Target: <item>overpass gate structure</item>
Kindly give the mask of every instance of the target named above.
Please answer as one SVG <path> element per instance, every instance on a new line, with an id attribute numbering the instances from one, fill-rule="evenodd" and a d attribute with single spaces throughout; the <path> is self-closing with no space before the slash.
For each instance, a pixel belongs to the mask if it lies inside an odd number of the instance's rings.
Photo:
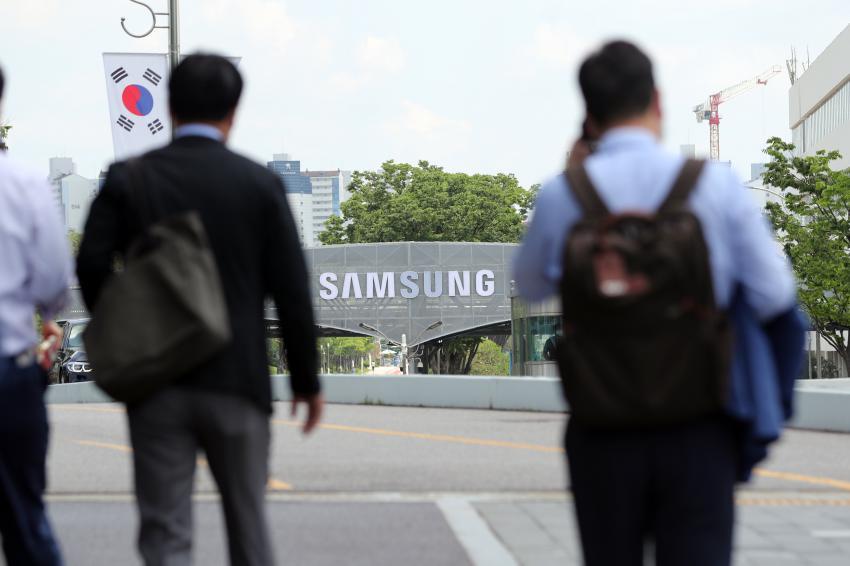
<path id="1" fill-rule="evenodd" d="M 323 246 L 304 249 L 310 274 L 313 305 L 320 336 L 373 336 L 407 348 L 415 365 L 418 357 L 427 364 L 427 357 L 420 352 L 432 347 L 441 339 L 458 336 L 510 335 L 511 329 L 510 264 L 518 245 L 493 243 L 401 242 Z M 271 334 L 276 332 L 277 316 L 274 306 L 269 306 L 266 318 Z"/>
<path id="2" fill-rule="evenodd" d="M 511 301 L 510 264 L 518 245 L 495 243 L 402 242 L 321 246 L 305 249 L 318 334 L 323 337 L 346 336 L 372 336 L 400 346 L 405 345 L 414 364 L 419 360 L 428 361 L 423 353 L 443 339 L 458 336 L 511 335 Z M 78 289 L 73 289 L 71 301 L 59 318 L 84 318 L 88 316 Z M 277 311 L 273 303 L 268 304 L 265 316 L 268 335 L 279 335 Z"/>

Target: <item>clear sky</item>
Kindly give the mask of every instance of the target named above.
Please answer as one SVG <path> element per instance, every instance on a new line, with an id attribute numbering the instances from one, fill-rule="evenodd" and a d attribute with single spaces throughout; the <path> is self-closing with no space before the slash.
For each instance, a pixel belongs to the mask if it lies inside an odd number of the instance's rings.
<path id="1" fill-rule="evenodd" d="M 291 152 L 307 169 L 370 169 L 389 159 L 411 162 L 424 159 L 453 171 L 514 173 L 526 187 L 558 171 L 570 140 L 576 135 L 583 112 L 575 78 L 578 63 L 587 52 L 610 38 L 628 38 L 643 46 L 653 58 L 665 113 L 665 143 L 672 148 L 694 142 L 700 155 L 708 153 L 708 124 L 696 124 L 691 108 L 715 92 L 784 62 L 794 45 L 800 59 L 815 58 L 850 21 L 850 0 L 719 0 L 695 2 L 680 0 L 585 1 L 545 0 L 431 0 L 424 2 L 396 0 L 181 0 L 181 41 L 184 54 L 200 49 L 241 57 L 247 87 L 231 145 L 263 164 L 276 152 Z M 113 158 L 101 53 L 118 51 L 165 52 L 168 33 L 163 29 L 140 41 L 126 36 L 118 23 L 124 15 L 131 30 L 145 29 L 149 22 L 145 9 L 125 0 L 0 0 L 0 61 L 8 80 L 1 114 L 15 126 L 9 137 L 13 155 L 46 175 L 50 156 L 73 156 L 82 175 L 92 177 Z M 731 160 L 740 177 L 748 178 L 750 162 L 762 161 L 764 141 L 773 134 L 788 139 L 788 75 L 784 73 L 763 86 L 721 106 L 721 160 Z M 155 11 L 166 11 L 167 0 L 150 0 Z"/>

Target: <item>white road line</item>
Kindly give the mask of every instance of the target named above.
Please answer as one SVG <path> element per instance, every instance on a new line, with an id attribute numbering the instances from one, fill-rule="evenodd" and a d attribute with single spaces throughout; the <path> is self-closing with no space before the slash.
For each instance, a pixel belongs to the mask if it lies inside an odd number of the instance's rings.
<path id="1" fill-rule="evenodd" d="M 850 530 L 818 530 L 816 531 L 812 531 L 812 536 L 816 538 L 826 538 L 830 539 L 843 538 L 850 539 Z"/>
<path id="2" fill-rule="evenodd" d="M 448 524 L 467 553 L 472 563 L 476 566 L 518 566 L 517 561 L 498 539 L 484 520 L 469 502 L 459 498 L 451 497 L 438 500 L 437 506 L 443 514 Z"/>

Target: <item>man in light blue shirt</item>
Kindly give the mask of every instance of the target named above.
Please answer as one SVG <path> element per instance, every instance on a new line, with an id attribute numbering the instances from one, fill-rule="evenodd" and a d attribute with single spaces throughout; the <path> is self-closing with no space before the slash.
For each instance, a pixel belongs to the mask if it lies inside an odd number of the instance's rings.
<path id="1" fill-rule="evenodd" d="M 717 306 L 728 307 L 734 287 L 739 282 L 746 289 L 748 300 L 761 319 L 766 320 L 792 307 L 796 302 L 796 286 L 787 261 L 773 237 L 766 220 L 753 199 L 728 166 L 710 163 L 705 167 L 689 202 L 700 221 L 709 252 Z M 600 138 L 596 151 L 583 162 L 591 180 L 612 213 L 635 210 L 653 211 L 662 202 L 684 163 L 683 158 L 664 149 L 659 142 L 660 132 L 634 122 L 608 129 Z M 562 275 L 561 263 L 564 245 L 570 229 L 582 214 L 562 175 L 558 175 L 543 185 L 538 196 L 529 228 L 514 264 L 514 277 L 521 294 L 529 300 L 542 300 L 557 293 Z"/>
<path id="2" fill-rule="evenodd" d="M 42 497 L 45 487 L 45 464 L 48 436 L 48 425 L 43 396 L 47 381 L 46 373 L 36 362 L 35 348 L 37 340 L 33 316 L 37 310 L 44 320 L 44 337 L 60 338 L 60 330 L 50 319 L 63 305 L 70 281 L 71 261 L 60 215 L 50 187 L 45 180 L 22 170 L 0 151 L 0 534 L 8 563 L 44 566 L 62 564 L 47 518 Z M 0 99 L 5 81 L 0 70 Z"/>
<path id="3" fill-rule="evenodd" d="M 737 452 L 734 424 L 719 414 L 694 422 L 645 430 L 595 430 L 570 420 L 566 437 L 567 456 L 585 560 L 587 565 L 642 564 L 644 539 L 654 538 L 658 565 L 727 566 L 731 558 Z M 661 103 L 654 85 L 651 62 L 637 47 L 625 42 L 611 42 L 586 59 L 578 75 L 586 104 L 589 128 L 600 134 L 598 146 L 582 163 L 591 182 L 611 213 L 657 211 L 684 165 L 684 159 L 661 148 Z M 761 212 L 728 167 L 710 162 L 703 169 L 687 202 L 699 221 L 707 248 L 716 306 L 722 310 L 729 306 L 736 289 L 741 288 L 757 317 L 765 322 L 796 306 L 796 286 L 788 263 L 781 253 Z M 566 239 L 583 212 L 562 174 L 545 183 L 537 199 L 531 223 L 514 263 L 514 277 L 521 295 L 530 300 L 541 300 L 558 293 L 563 273 L 562 261 Z M 577 150 L 585 149 L 580 140 Z"/>

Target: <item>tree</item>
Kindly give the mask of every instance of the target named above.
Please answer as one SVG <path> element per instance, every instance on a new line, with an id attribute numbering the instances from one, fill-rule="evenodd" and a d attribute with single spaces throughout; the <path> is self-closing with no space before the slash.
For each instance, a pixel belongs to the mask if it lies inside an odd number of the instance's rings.
<path id="1" fill-rule="evenodd" d="M 332 337 L 332 338 L 319 338 L 320 355 L 322 358 L 321 365 L 329 372 L 351 373 L 353 367 L 355 371 L 359 371 L 361 363 L 365 361 L 371 352 L 373 359 L 378 359 L 379 351 L 373 338 L 365 337 Z"/>
<path id="2" fill-rule="evenodd" d="M 341 205 L 342 217 L 331 216 L 319 238 L 323 244 L 367 243 L 404 241 L 471 242 L 518 242 L 523 234 L 525 221 L 538 189 L 536 185 L 527 190 L 520 186 L 516 178 L 509 174 L 486 175 L 482 174 L 449 173 L 423 160 L 416 165 L 387 161 L 376 171 L 355 172 L 349 187 L 352 196 Z M 482 338 L 467 338 L 445 339 L 440 356 L 440 373 L 468 374 Z M 436 353 L 429 356 L 429 364 L 436 368 Z"/>
<path id="3" fill-rule="evenodd" d="M 509 375 L 509 357 L 498 344 L 486 338 L 479 347 L 471 366 L 470 374 L 475 375 L 500 376 Z"/>
<path id="4" fill-rule="evenodd" d="M 850 354 L 845 332 L 850 326 L 850 175 L 847 170 L 835 171 L 829 165 L 842 156 L 836 151 L 818 151 L 814 156 L 794 156 L 794 145 L 774 137 L 769 139 L 766 152 L 771 158 L 762 177 L 766 183 L 782 191 L 783 203 L 768 203 L 767 211 L 779 239 L 794 268 L 799 284 L 799 299 L 816 330 L 836 351 L 844 362 L 846 368 L 850 368 Z"/>
<path id="5" fill-rule="evenodd" d="M 10 129 L 11 131 L 12 126 L 6 123 L 0 123 L 0 151 L 4 151 L 8 150 L 8 146 L 6 142 L 8 135 Z"/>
<path id="6" fill-rule="evenodd" d="M 82 238 L 82 234 L 73 230 L 68 230 L 67 234 L 69 245 L 71 249 L 72 254 L 75 258 L 78 255 L 81 244 Z"/>
<path id="7" fill-rule="evenodd" d="M 332 216 L 318 239 L 324 244 L 362 243 L 411 241 L 518 242 L 522 234 L 524 222 L 537 189 L 524 190 L 513 175 L 500 174 L 492 175 L 451 173 L 421 160 L 417 166 L 387 160 L 378 171 L 355 172 L 349 187 L 352 196 L 341 205 L 342 217 Z"/>

